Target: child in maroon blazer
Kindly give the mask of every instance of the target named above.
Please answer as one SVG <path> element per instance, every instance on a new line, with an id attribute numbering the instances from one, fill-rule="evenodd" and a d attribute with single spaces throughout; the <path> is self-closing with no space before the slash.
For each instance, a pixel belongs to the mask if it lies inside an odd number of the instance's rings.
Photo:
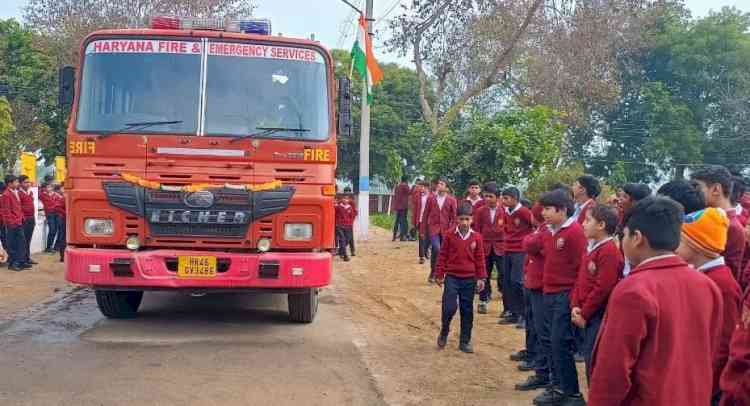
<path id="1" fill-rule="evenodd" d="M 591 386 L 589 393 L 589 404 L 599 406 L 617 405 L 634 406 L 675 405 L 686 406 L 705 406 L 711 403 L 713 359 L 722 326 L 722 300 L 720 291 L 709 278 L 693 269 L 673 252 L 679 247 L 684 214 L 681 206 L 673 200 L 663 197 L 649 197 L 637 203 L 626 216 L 622 245 L 625 257 L 633 268 L 629 275 L 619 282 L 610 296 L 599 336 L 593 352 Z"/>
<path id="2" fill-rule="evenodd" d="M 497 285 L 498 293 L 501 289 L 501 284 L 503 268 L 504 242 L 505 210 L 498 200 L 498 195 L 497 184 L 494 182 L 487 182 L 484 186 L 483 195 L 484 204 L 474 211 L 472 227 L 476 231 L 482 236 L 485 253 L 487 277 L 484 290 L 480 291 L 480 302 L 478 306 L 478 313 L 483 314 L 487 314 L 487 308 L 492 295 L 491 279 L 493 266 L 497 271 L 498 275 Z"/>
<path id="3" fill-rule="evenodd" d="M 587 211 L 583 226 L 585 235 L 590 242 L 579 270 L 577 282 L 571 295 L 572 323 L 583 330 L 583 344 L 581 349 L 585 362 L 587 379 L 590 380 L 591 368 L 591 356 L 595 340 L 599 330 L 609 296 L 622 275 L 624 264 L 623 256 L 613 238 L 619 222 L 618 213 L 615 208 L 604 205 L 597 205 Z"/>
<path id="4" fill-rule="evenodd" d="M 535 404 L 547 405 L 563 403 L 567 405 L 583 405 L 573 353 L 574 343 L 574 334 L 571 322 L 570 293 L 576 281 L 581 261 L 587 245 L 586 237 L 581 226 L 572 215 L 574 211 L 574 203 L 565 191 L 559 189 L 543 194 L 538 202 L 543 208 L 542 214 L 551 231 L 545 235 L 543 246 L 545 261 L 542 281 L 544 294 L 543 315 L 545 319 L 544 328 L 539 334 L 540 350 L 548 354 L 552 366 L 551 383 L 544 393 L 535 398 Z"/>
<path id="5" fill-rule="evenodd" d="M 441 244 L 446 235 L 453 232 L 455 228 L 457 204 L 456 199 L 448 193 L 448 183 L 443 179 L 436 180 L 436 192 L 428 198 L 425 210 L 424 217 L 431 244 L 431 270 L 428 280 L 431 284 L 435 282 L 435 267 L 440 250 Z"/>
<path id="6" fill-rule="evenodd" d="M 351 255 L 354 256 L 355 252 L 353 242 L 353 223 L 358 213 L 351 201 L 351 194 L 345 193 L 335 207 L 335 216 L 337 236 L 338 240 L 339 254 L 344 261 L 349 261 L 350 259 L 347 253 L 347 247 L 351 247 Z"/>
<path id="7" fill-rule="evenodd" d="M 739 320 L 739 309 L 742 293 L 739 285 L 721 254 L 725 250 L 727 239 L 727 232 L 729 225 L 729 219 L 721 209 L 709 208 L 687 215 L 682 229 L 682 239 L 676 253 L 684 260 L 694 268 L 705 275 L 714 282 L 721 292 L 723 300 L 723 323 L 718 350 L 715 354 L 714 361 L 713 391 L 715 403 L 717 405 L 721 395 L 719 389 L 719 382 L 721 374 L 728 359 L 731 336 Z"/>
<path id="8" fill-rule="evenodd" d="M 596 200 L 601 192 L 601 186 L 598 180 L 594 177 L 590 175 L 583 175 L 577 179 L 572 188 L 575 201 L 575 210 L 572 216 L 579 224 L 583 224 L 587 210 L 596 205 Z"/>
<path id="9" fill-rule="evenodd" d="M 730 350 L 729 359 L 721 377 L 720 386 L 722 393 L 721 406 L 745 406 L 750 405 L 750 290 L 747 290 L 744 295 L 741 306 L 741 311 L 740 320 L 734 331 L 730 345 Z"/>
<path id="10" fill-rule="evenodd" d="M 479 182 L 475 180 L 471 180 L 468 185 L 468 188 L 465 200 L 469 202 L 472 206 L 475 211 L 486 204 L 481 193 L 482 189 Z"/>
<path id="11" fill-rule="evenodd" d="M 520 191 L 514 187 L 509 187 L 502 191 L 502 201 L 506 212 L 505 233 L 505 251 L 503 273 L 503 297 L 504 313 L 500 315 L 499 324 L 523 324 L 522 320 L 525 314 L 525 306 L 523 292 L 523 267 L 525 260 L 525 254 L 522 244 L 525 237 L 533 232 L 532 219 L 532 214 L 530 210 L 522 205 L 520 201 Z"/>
<path id="12" fill-rule="evenodd" d="M 483 290 L 486 277 L 484 249 L 481 235 L 471 229 L 472 217 L 472 208 L 469 202 L 463 202 L 458 210 L 458 225 L 450 233 L 446 233 L 439 255 L 436 268 L 436 282 L 438 286 L 444 285 L 442 304 L 442 326 L 437 342 L 438 348 L 442 349 L 446 346 L 451 320 L 460 306 L 461 325 L 459 350 L 465 353 L 474 353 L 471 344 L 471 334 L 473 326 L 473 302 L 475 293 Z"/>

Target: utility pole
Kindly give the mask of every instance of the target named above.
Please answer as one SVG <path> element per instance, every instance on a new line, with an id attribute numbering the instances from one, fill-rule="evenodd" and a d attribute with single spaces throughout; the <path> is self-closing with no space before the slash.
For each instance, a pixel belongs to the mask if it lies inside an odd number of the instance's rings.
<path id="1" fill-rule="evenodd" d="M 367 83 L 364 79 L 362 91 L 361 124 L 360 149 L 359 181 L 358 210 L 359 214 L 357 220 L 358 224 L 357 239 L 361 241 L 367 240 L 369 227 L 369 169 L 370 127 L 370 110 L 367 95 L 368 88 Z M 373 0 L 366 0 L 366 7 L 364 15 L 367 27 L 367 35 L 372 37 Z M 360 44 L 362 46 L 366 48 L 365 44 Z"/>

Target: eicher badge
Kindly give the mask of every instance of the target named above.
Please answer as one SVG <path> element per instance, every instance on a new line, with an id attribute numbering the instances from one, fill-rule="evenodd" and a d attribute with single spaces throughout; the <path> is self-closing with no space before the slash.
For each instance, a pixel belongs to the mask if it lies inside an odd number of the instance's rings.
<path id="1" fill-rule="evenodd" d="M 556 243 L 556 247 L 558 250 L 562 250 L 565 246 L 565 239 L 561 237 L 562 238 L 557 239 Z"/>
<path id="2" fill-rule="evenodd" d="M 589 261 L 588 269 L 589 273 L 593 275 L 594 274 L 597 272 L 597 268 L 595 263 L 592 260 L 590 263 Z"/>

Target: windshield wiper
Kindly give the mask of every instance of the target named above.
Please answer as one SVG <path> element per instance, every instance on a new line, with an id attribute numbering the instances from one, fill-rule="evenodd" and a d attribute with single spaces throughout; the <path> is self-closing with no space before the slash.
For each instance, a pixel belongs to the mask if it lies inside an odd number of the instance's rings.
<path id="1" fill-rule="evenodd" d="M 244 139 L 261 136 L 267 136 L 282 131 L 297 132 L 301 133 L 306 132 L 310 132 L 310 129 L 302 128 L 272 127 L 256 127 L 257 130 L 261 130 L 261 132 L 243 135 L 232 139 L 229 143 L 233 143 Z"/>
<path id="2" fill-rule="evenodd" d="M 110 136 L 116 134 L 123 132 L 127 130 L 140 130 L 159 125 L 169 125 L 178 124 L 183 122 L 183 120 L 174 120 L 170 121 L 153 121 L 137 122 L 125 123 L 123 127 L 118 130 L 105 133 L 99 135 L 97 139 L 102 139 Z"/>

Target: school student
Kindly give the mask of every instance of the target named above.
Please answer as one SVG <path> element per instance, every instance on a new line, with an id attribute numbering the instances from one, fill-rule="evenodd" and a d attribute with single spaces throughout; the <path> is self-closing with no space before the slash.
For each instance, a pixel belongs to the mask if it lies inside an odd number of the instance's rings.
<path id="1" fill-rule="evenodd" d="M 741 305 L 740 320 L 733 333 L 730 345 L 729 359 L 721 376 L 720 385 L 722 396 L 720 406 L 745 406 L 750 405 L 750 288 L 744 294 Z"/>
<path id="2" fill-rule="evenodd" d="M 680 204 L 686 214 L 688 214 L 702 210 L 706 208 L 706 203 L 704 195 L 700 190 L 697 182 L 681 180 L 675 180 L 665 184 L 658 189 L 657 194 L 663 196 L 668 197 Z"/>
<path id="3" fill-rule="evenodd" d="M 23 224 L 26 248 L 25 246 L 26 251 L 30 253 L 30 247 L 36 223 L 36 214 L 33 191 L 31 189 L 31 183 L 27 175 L 21 175 L 19 178 L 20 183 L 19 194 L 22 209 L 24 217 L 24 224 Z M 32 260 L 28 260 L 32 265 L 37 263 Z"/>
<path id="4" fill-rule="evenodd" d="M 18 189 L 20 184 L 17 177 L 12 175 L 5 176 L 6 191 L 2 195 L 3 208 L 2 215 L 6 228 L 7 238 L 8 262 L 8 268 L 13 271 L 18 271 L 31 268 L 28 252 L 26 249 L 26 241 L 23 228 L 24 216 Z"/>
<path id="5" fill-rule="evenodd" d="M 339 254 L 344 261 L 349 261 L 350 259 L 346 249 L 351 245 L 351 255 L 355 257 L 355 253 L 353 243 L 353 223 L 357 215 L 357 210 L 353 205 L 351 201 L 351 195 L 346 192 L 335 206 L 335 213 L 336 233 L 338 240 Z"/>
<path id="6" fill-rule="evenodd" d="M 410 189 L 407 182 L 409 178 L 405 175 L 401 177 L 401 182 L 396 187 L 394 191 L 393 204 L 393 208 L 396 213 L 396 218 L 394 224 L 392 241 L 394 241 L 398 238 L 402 241 L 406 241 L 408 234 L 407 214 L 410 191 Z"/>
<path id="7" fill-rule="evenodd" d="M 53 190 L 53 185 L 50 181 L 43 185 L 40 191 L 39 198 L 43 205 L 48 231 L 46 244 L 44 252 L 47 253 L 54 253 L 54 250 L 56 242 L 61 225 L 61 220 L 56 211 L 55 205 L 59 203 L 59 199 L 56 198 Z"/>
<path id="8" fill-rule="evenodd" d="M 713 358 L 722 326 L 722 300 L 720 291 L 708 277 L 690 268 L 688 264 L 674 253 L 679 246 L 684 213 L 679 204 L 665 197 L 649 197 L 636 204 L 626 217 L 623 241 L 624 255 L 634 268 L 631 273 L 619 282 L 610 296 L 605 316 L 592 358 L 592 372 L 589 404 L 598 406 L 619 405 L 645 406 L 662 405 L 703 406 L 710 404 L 712 393 Z"/>
<path id="9" fill-rule="evenodd" d="M 579 388 L 577 372 L 573 355 L 574 342 L 573 327 L 571 323 L 570 292 L 575 284 L 583 255 L 586 249 L 587 243 L 582 227 L 572 215 L 574 211 L 574 203 L 566 192 L 558 189 L 544 194 L 539 198 L 539 203 L 543 208 L 542 214 L 550 229 L 550 233 L 545 233 L 543 247 L 545 260 L 542 280 L 544 297 L 542 314 L 545 320 L 542 330 L 538 332 L 540 339 L 540 350 L 548 354 L 551 366 L 551 381 L 545 392 L 533 399 L 536 405 L 585 405 Z"/>
<path id="10" fill-rule="evenodd" d="M 429 235 L 427 231 L 427 225 L 425 219 L 425 212 L 427 201 L 431 195 L 428 182 L 422 180 L 417 183 L 415 188 L 415 192 L 412 196 L 412 223 L 417 232 L 418 244 L 419 264 L 423 264 L 427 258 L 430 242 Z"/>
<path id="11" fill-rule="evenodd" d="M 435 184 L 436 192 L 428 198 L 424 216 L 431 244 L 431 271 L 428 280 L 431 284 L 435 282 L 435 278 L 436 264 L 442 242 L 446 235 L 454 231 L 455 227 L 457 204 L 456 199 L 448 193 L 448 183 L 443 179 L 438 179 Z"/>
<path id="12" fill-rule="evenodd" d="M 467 194 L 465 200 L 469 202 L 474 210 L 475 210 L 483 206 L 485 202 L 482 197 L 480 183 L 474 180 L 469 182 L 468 187 Z"/>
<path id="13" fill-rule="evenodd" d="M 745 248 L 747 242 L 743 228 L 739 221 L 731 203 L 731 195 L 733 183 L 731 173 L 725 168 L 721 166 L 710 166 L 699 170 L 691 174 L 691 179 L 695 181 L 704 195 L 707 206 L 719 208 L 723 209 L 728 214 L 730 222 L 727 238 L 726 250 L 723 254 L 726 263 L 732 271 L 737 280 L 741 279 L 743 270 L 741 266 Z"/>
<path id="14" fill-rule="evenodd" d="M 483 188 L 484 205 L 474 211 L 473 228 L 482 236 L 485 253 L 487 277 L 484 288 L 480 293 L 480 301 L 477 312 L 481 314 L 486 314 L 488 305 L 492 295 L 491 279 L 493 267 L 498 271 L 497 290 L 501 291 L 501 283 L 503 272 L 504 239 L 506 215 L 504 208 L 498 199 L 497 183 L 488 181 Z"/>
<path id="15" fill-rule="evenodd" d="M 446 233 L 440 251 L 436 266 L 436 282 L 439 287 L 444 285 L 442 301 L 442 326 L 437 340 L 438 348 L 442 349 L 446 346 L 451 322 L 456 310 L 460 307 L 460 335 L 459 350 L 465 353 L 473 353 L 473 348 L 471 344 L 471 336 L 473 325 L 473 302 L 475 293 L 483 291 L 486 277 L 484 249 L 481 235 L 471 229 L 472 217 L 472 208 L 469 202 L 462 202 L 457 214 L 457 225 L 451 232 Z"/>
<path id="16" fill-rule="evenodd" d="M 718 350 L 715 354 L 713 366 L 713 396 L 717 405 L 720 398 L 719 385 L 720 376 L 728 359 L 731 336 L 739 319 L 739 309 L 741 297 L 741 288 L 721 255 L 725 249 L 729 219 L 723 210 L 714 208 L 708 208 L 686 216 L 682 229 L 682 236 L 680 245 L 676 252 L 680 257 L 694 268 L 705 275 L 714 282 L 719 289 L 723 300 L 723 325 L 720 336 Z"/>
<path id="17" fill-rule="evenodd" d="M 590 175 L 583 175 L 577 179 L 572 188 L 575 201 L 575 210 L 572 216 L 579 224 L 583 223 L 587 210 L 596 205 L 596 199 L 601 192 L 601 186 L 598 180 L 594 177 Z"/>
<path id="18" fill-rule="evenodd" d="M 64 186 L 59 184 L 54 186 L 54 190 L 59 200 L 58 204 L 56 206 L 55 210 L 61 220 L 58 237 L 56 242 L 55 249 L 59 254 L 59 262 L 64 262 L 64 254 L 67 243 L 66 239 L 67 229 L 67 224 L 66 219 L 67 215 L 66 210 L 66 202 Z M 352 250 L 352 255 L 354 255 L 353 238 L 350 237 Z M 352 236 L 350 232 L 348 236 Z"/>
<path id="19" fill-rule="evenodd" d="M 0 242 L 3 248 L 7 248 L 6 228 L 3 217 L 4 216 L 0 215 Z M 4 209 L 2 195 L 5 193 L 6 187 L 4 182 L 0 182 L 0 213 L 2 213 Z M 6 259 L 7 261 L 7 254 Z M 3 264 L 6 265 L 8 264 Z"/>
<path id="20" fill-rule="evenodd" d="M 583 330 L 583 341 L 581 351 L 585 362 L 587 379 L 590 380 L 591 372 L 591 356 L 596 338 L 605 312 L 607 301 L 616 284 L 621 277 L 624 264 L 623 257 L 613 237 L 618 225 L 618 218 L 616 209 L 603 205 L 598 205 L 587 211 L 583 226 L 585 236 L 589 240 L 589 244 L 580 267 L 576 284 L 571 295 L 572 323 Z"/>
<path id="21" fill-rule="evenodd" d="M 515 390 L 526 391 L 547 387 L 550 382 L 550 367 L 549 354 L 541 350 L 539 333 L 545 329 L 544 324 L 545 320 L 544 315 L 543 275 L 544 265 L 543 245 L 545 234 L 551 232 L 541 215 L 543 208 L 537 203 L 532 209 L 535 231 L 524 238 L 523 247 L 527 255 L 524 270 L 524 294 L 527 306 L 526 321 L 526 349 L 511 355 L 511 360 L 523 362 L 517 367 L 524 371 L 534 371 L 533 375 L 529 376 L 526 381 L 516 385 Z"/>
<path id="22" fill-rule="evenodd" d="M 497 322 L 501 324 L 510 324 L 521 323 L 525 313 L 525 308 L 523 294 L 523 267 L 525 260 L 525 253 L 523 249 L 523 239 L 533 232 L 532 217 L 531 211 L 520 203 L 520 191 L 514 187 L 509 187 L 502 191 L 503 205 L 506 211 L 505 234 L 505 251 L 503 275 L 503 298 L 508 298 L 503 303 L 509 305 L 503 309 L 509 312 Z"/>

